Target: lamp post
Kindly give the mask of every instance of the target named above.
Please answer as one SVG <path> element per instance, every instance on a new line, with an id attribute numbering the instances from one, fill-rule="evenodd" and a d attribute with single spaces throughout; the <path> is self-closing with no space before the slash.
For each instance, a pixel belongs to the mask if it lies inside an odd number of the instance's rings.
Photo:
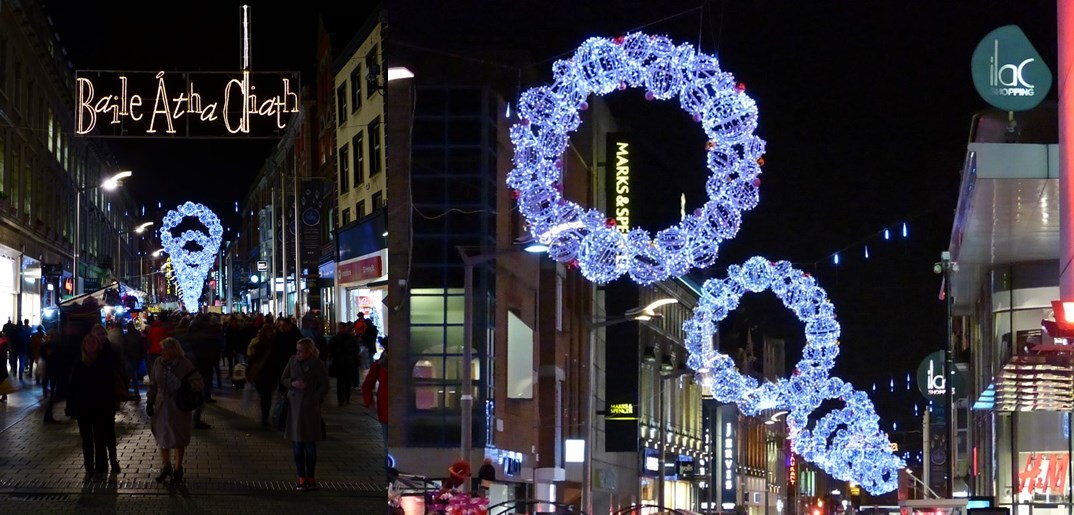
<path id="1" fill-rule="evenodd" d="M 944 250 L 941 254 L 941 261 L 934 265 L 934 272 L 938 274 L 943 273 L 943 292 L 946 310 L 946 346 L 944 375 L 945 373 L 945 406 L 947 422 L 947 476 L 946 481 L 947 493 L 949 497 L 953 496 L 957 454 L 957 415 L 955 411 L 955 407 L 953 378 L 955 373 L 954 360 L 953 317 L 953 299 L 951 293 L 951 272 L 958 272 L 958 263 L 951 260 L 951 253 Z"/>
<path id="2" fill-rule="evenodd" d="M 472 448 L 472 427 L 473 405 L 472 374 L 473 304 L 473 269 L 475 265 L 491 261 L 501 256 L 521 252 L 528 252 L 532 253 L 543 252 L 547 247 L 541 248 L 535 245 L 529 245 L 495 250 L 474 255 L 468 254 L 465 246 L 456 246 L 464 265 L 464 331 L 460 404 L 461 429 L 460 436 L 460 457 L 470 463 Z M 469 491 L 469 484 L 464 484 L 464 491 Z"/>
<path id="3" fill-rule="evenodd" d="M 74 280 L 74 290 L 73 295 L 82 294 L 79 279 L 79 260 L 81 225 L 80 226 L 81 208 L 81 199 L 82 193 L 93 189 L 102 188 L 109 191 L 116 189 L 120 184 L 120 180 L 130 177 L 133 173 L 130 171 L 121 171 L 104 181 L 98 185 L 79 187 L 76 191 L 76 217 L 75 238 L 73 242 L 73 268 L 72 273 Z"/>
<path id="4" fill-rule="evenodd" d="M 150 221 L 141 224 L 129 231 L 122 231 L 117 233 L 116 248 L 116 254 L 114 260 L 115 275 L 117 280 L 120 278 L 121 264 L 120 256 L 121 254 L 121 238 L 132 233 L 143 234 L 147 228 L 154 225 L 154 222 Z M 142 272 L 139 269 L 139 274 Z"/>
<path id="5" fill-rule="evenodd" d="M 585 513 L 592 513 L 592 483 L 596 409 L 594 399 L 598 393 L 593 389 L 597 386 L 596 369 L 596 347 L 591 340 L 589 348 L 589 385 L 590 391 L 587 397 L 586 415 L 588 420 L 586 441 L 587 449 L 584 459 L 581 499 L 582 505 L 581 509 Z M 591 322 L 590 331 L 629 322 L 639 322 L 643 324 L 649 324 L 653 318 L 661 319 L 663 315 L 654 310 L 665 305 L 676 303 L 675 299 L 666 298 L 655 301 L 644 307 L 633 308 L 626 310 L 622 316 Z"/>

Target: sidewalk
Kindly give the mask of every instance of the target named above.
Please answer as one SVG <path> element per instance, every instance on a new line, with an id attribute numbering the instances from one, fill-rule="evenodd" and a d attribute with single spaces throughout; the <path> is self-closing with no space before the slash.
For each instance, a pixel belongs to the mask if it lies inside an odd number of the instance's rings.
<path id="1" fill-rule="evenodd" d="M 362 406 L 358 391 L 350 406 L 336 407 L 334 391 L 329 394 L 324 411 L 329 440 L 318 443 L 317 478 L 322 490 L 316 492 L 294 493 L 295 474 L 290 443 L 278 431 L 261 427 L 256 393 L 243 402 L 243 391 L 233 389 L 227 379 L 224 387 L 214 390 L 215 404 L 206 404 L 203 418 L 213 429 L 195 430 L 184 461 L 186 484 L 176 487 L 154 482 L 160 459 L 144 410 L 144 388 L 141 402 L 124 402 L 117 416 L 117 451 L 122 471 L 105 479 L 84 482 L 80 441 L 76 422 L 63 416 L 63 402 L 53 409 L 59 424 L 44 424 L 41 390 L 28 380 L 0 407 L 0 512 L 12 513 L 121 512 L 142 513 L 147 512 L 260 513 L 267 509 L 276 512 L 290 508 L 307 513 L 383 513 L 386 493 L 385 458 L 380 426 L 373 413 Z"/>

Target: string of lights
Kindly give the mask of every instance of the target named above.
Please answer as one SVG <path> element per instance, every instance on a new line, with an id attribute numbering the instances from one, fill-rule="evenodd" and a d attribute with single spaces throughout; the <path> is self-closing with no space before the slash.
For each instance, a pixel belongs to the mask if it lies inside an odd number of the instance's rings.
<path id="1" fill-rule="evenodd" d="M 714 264 L 720 242 L 737 234 L 743 212 L 757 206 L 764 141 L 754 135 L 758 120 L 757 106 L 730 74 L 721 70 L 716 57 L 698 51 L 690 44 L 675 45 L 669 38 L 634 32 L 614 39 L 591 38 L 582 43 L 571 58 L 553 63 L 553 84 L 523 91 L 516 108 L 520 121 L 509 131 L 514 148 L 513 167 L 507 178 L 532 237 L 549 246 L 548 255 L 558 262 L 576 264 L 586 278 L 602 285 L 627 273 L 638 284 L 650 284 Z M 678 224 L 652 235 L 642 228 L 620 231 L 613 220 L 597 209 L 587 209 L 562 197 L 562 155 L 568 146 L 569 136 L 582 123 L 578 112 L 589 108 L 586 100 L 590 94 L 603 95 L 630 87 L 645 87 L 647 100 L 679 99 L 680 106 L 701 125 L 707 136 L 707 163 L 711 175 L 705 187 L 710 200 Z"/>
<path id="2" fill-rule="evenodd" d="M 169 255 L 181 296 L 183 306 L 190 312 L 196 312 L 198 308 L 198 298 L 207 275 L 215 260 L 221 242 L 223 231 L 219 218 L 208 208 L 200 203 L 186 202 L 174 210 L 170 210 L 165 214 L 160 232 L 160 237 L 163 248 Z M 176 238 L 171 231 L 180 225 L 183 220 L 189 217 L 196 218 L 209 232 L 186 230 Z M 193 250 L 185 248 L 192 242 L 201 249 Z"/>

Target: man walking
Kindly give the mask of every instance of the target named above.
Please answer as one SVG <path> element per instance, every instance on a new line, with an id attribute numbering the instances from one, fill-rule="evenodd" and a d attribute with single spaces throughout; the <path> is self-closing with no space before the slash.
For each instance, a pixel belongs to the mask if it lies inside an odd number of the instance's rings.
<path id="1" fill-rule="evenodd" d="M 350 403 L 352 389 L 356 386 L 354 373 L 359 351 L 358 341 L 353 332 L 353 325 L 348 322 L 340 322 L 338 333 L 333 336 L 329 343 L 329 355 L 332 362 L 331 367 L 337 379 L 337 385 L 336 389 L 338 405 L 343 406 Z"/>

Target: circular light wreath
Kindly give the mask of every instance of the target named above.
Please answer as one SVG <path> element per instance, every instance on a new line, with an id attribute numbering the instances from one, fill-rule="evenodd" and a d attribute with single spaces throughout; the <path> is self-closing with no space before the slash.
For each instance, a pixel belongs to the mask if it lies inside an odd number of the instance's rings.
<path id="1" fill-rule="evenodd" d="M 223 231 L 219 218 L 207 207 L 199 203 L 187 202 L 175 209 L 168 211 L 164 217 L 160 232 L 161 243 L 164 249 L 170 256 L 175 279 L 178 285 L 182 302 L 187 311 L 194 312 L 198 310 L 198 301 L 206 278 L 215 260 L 221 242 Z M 177 237 L 172 234 L 172 230 L 188 217 L 194 217 L 205 227 L 209 233 L 187 229 Z M 190 242 L 200 246 L 200 250 L 192 250 L 185 248 Z"/>
<path id="2" fill-rule="evenodd" d="M 742 212 L 757 206 L 764 141 L 754 135 L 758 115 L 755 103 L 729 73 L 722 71 L 716 57 L 698 51 L 690 44 L 675 45 L 668 37 L 633 33 L 612 39 L 591 38 L 582 43 L 571 58 L 553 63 L 553 84 L 526 90 L 520 97 L 516 111 L 522 121 L 511 128 L 510 135 L 514 148 L 514 169 L 508 174 L 507 185 L 515 190 L 519 208 L 534 239 L 549 246 L 548 255 L 558 262 L 577 263 L 584 277 L 602 285 L 626 273 L 639 284 L 649 284 L 711 265 L 717 257 L 719 242 L 737 235 Z M 561 189 L 562 155 L 568 146 L 568 135 L 582 123 L 578 111 L 588 109 L 586 100 L 590 94 L 602 95 L 629 87 L 645 87 L 647 100 L 679 98 L 680 107 L 700 123 L 709 139 L 707 165 L 711 173 L 706 185 L 709 201 L 675 226 L 657 232 L 655 238 L 643 229 L 633 229 L 624 235 L 604 213 L 564 200 Z"/>
<path id="3" fill-rule="evenodd" d="M 812 277 L 794 268 L 787 261 L 771 262 L 761 257 L 753 257 L 743 264 L 729 266 L 727 279 L 707 279 L 692 317 L 683 324 L 688 352 L 688 365 L 696 372 L 695 381 L 710 389 L 717 400 L 736 404 L 743 413 L 753 416 L 765 410 L 788 410 L 787 420 L 793 451 L 838 479 L 856 481 L 875 495 L 896 489 L 898 471 L 906 465 L 891 453 L 888 436 L 879 428 L 879 418 L 867 396 L 841 380 L 828 376 L 839 352 L 840 327 L 826 293 Z M 806 344 L 802 358 L 791 377 L 772 383 L 741 375 L 731 358 L 713 349 L 711 343 L 719 322 L 738 306 L 741 296 L 748 292 L 760 292 L 771 289 L 805 325 Z M 839 399 L 845 405 L 820 418 L 812 429 L 808 429 L 809 416 L 824 400 Z"/>

